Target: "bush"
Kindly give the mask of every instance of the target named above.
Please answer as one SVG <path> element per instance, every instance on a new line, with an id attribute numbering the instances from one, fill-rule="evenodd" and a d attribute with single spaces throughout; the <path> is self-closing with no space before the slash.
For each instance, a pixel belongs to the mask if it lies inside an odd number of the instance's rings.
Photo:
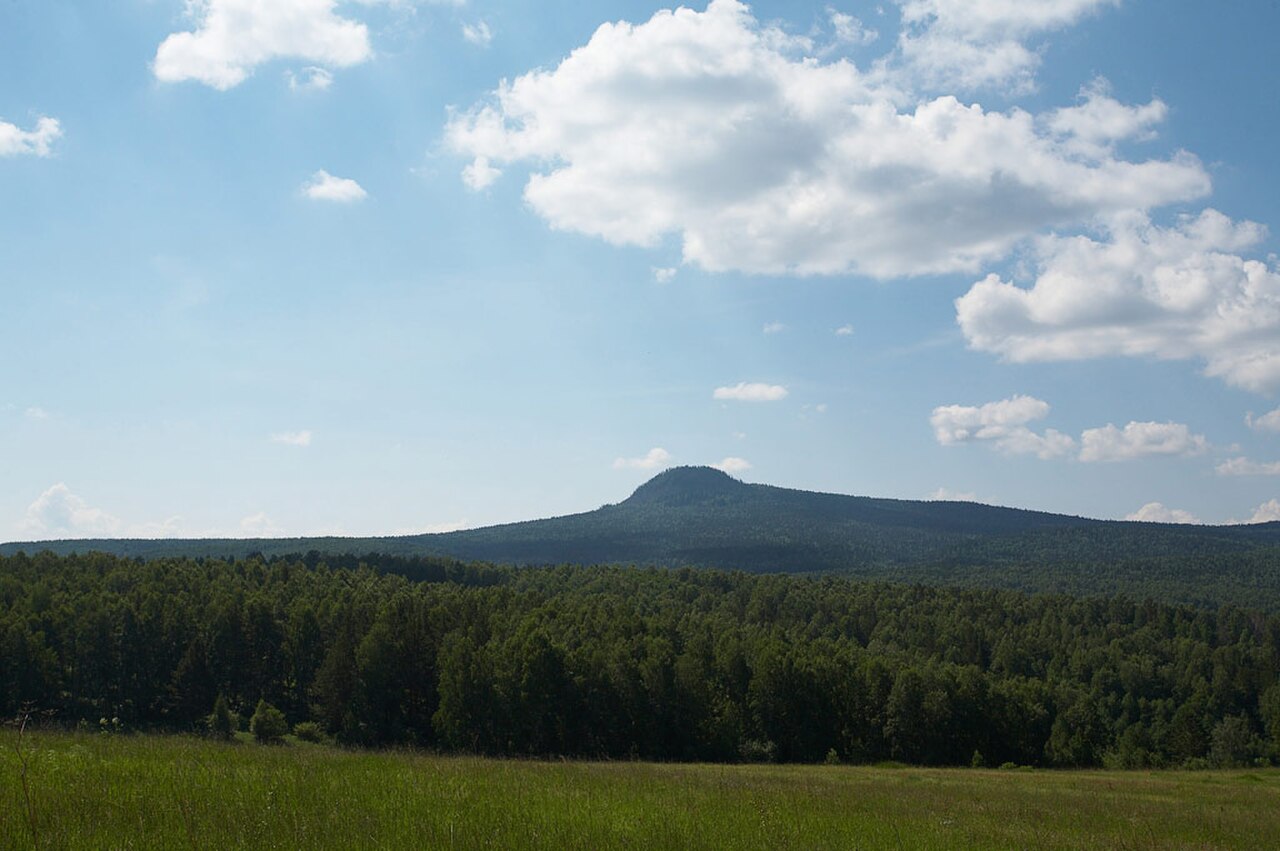
<path id="1" fill-rule="evenodd" d="M 262 699 L 259 703 L 250 721 L 250 729 L 257 741 L 264 744 L 282 743 L 284 735 L 289 731 L 287 722 L 282 712 Z"/>
<path id="2" fill-rule="evenodd" d="M 323 735 L 320 726 L 315 722 L 311 721 L 299 722 L 294 726 L 293 731 L 294 735 L 300 740 L 307 742 L 317 743 L 323 741 Z"/>
<path id="3" fill-rule="evenodd" d="M 206 724 L 210 735 L 217 739 L 230 740 L 237 726 L 224 695 L 220 694 L 214 704 L 213 710 L 206 720 Z"/>
<path id="4" fill-rule="evenodd" d="M 773 762 L 776 758 L 776 744 L 768 739 L 764 741 L 752 739 L 743 742 L 739 748 L 739 756 L 745 762 Z"/>

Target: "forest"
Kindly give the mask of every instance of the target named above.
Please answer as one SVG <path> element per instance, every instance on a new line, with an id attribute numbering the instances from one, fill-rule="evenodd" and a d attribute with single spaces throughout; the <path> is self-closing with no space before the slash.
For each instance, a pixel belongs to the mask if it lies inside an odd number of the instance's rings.
<path id="1" fill-rule="evenodd" d="M 1224 766 L 1275 762 L 1280 753 L 1280 617 L 1233 606 L 1211 609 L 1119 598 L 1102 599 L 711 570 L 604 567 L 513 568 L 435 558 L 308 556 L 230 560 L 132 560 L 101 554 L 58 556 L 46 553 L 0 557 L 0 711 L 10 717 L 27 707 L 63 726 L 136 730 L 201 731 L 219 698 L 246 718 L 260 703 L 280 709 L 290 725 L 310 722 L 341 743 L 485 754 L 681 760 L 1068 766 Z"/>

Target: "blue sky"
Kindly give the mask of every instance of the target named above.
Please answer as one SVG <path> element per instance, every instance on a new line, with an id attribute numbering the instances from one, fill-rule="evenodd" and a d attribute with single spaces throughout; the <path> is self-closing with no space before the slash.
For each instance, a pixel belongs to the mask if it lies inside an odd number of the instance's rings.
<path id="1" fill-rule="evenodd" d="M 1215 4 L 1162 0 L 910 0 L 693 4 L 363 0 L 124 0 L 108 3 L 17 0 L 0 8 L 0 540 L 88 536 L 378 534 L 439 530 L 585 510 L 619 499 L 669 464 L 718 464 L 743 479 L 808 489 L 907 498 L 961 498 L 1098 517 L 1217 522 L 1280 519 L 1280 242 L 1277 4 L 1260 0 Z"/>

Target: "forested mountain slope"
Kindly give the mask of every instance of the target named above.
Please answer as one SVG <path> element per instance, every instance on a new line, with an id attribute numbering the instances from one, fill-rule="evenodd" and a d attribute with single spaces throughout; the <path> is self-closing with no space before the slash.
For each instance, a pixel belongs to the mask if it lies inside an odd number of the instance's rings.
<path id="1" fill-rule="evenodd" d="M 443 534 L 379 538 L 329 538 L 218 540 L 95 540 L 3 545 L 0 554 L 48 549 L 61 554 L 94 550 L 132 557 L 280 555 L 313 551 L 333 554 L 440 555 L 518 565 L 615 563 L 732 568 L 755 572 L 851 572 L 861 576 L 1089 594 L 1126 592 L 1191 603 L 1243 602 L 1270 606 L 1280 587 L 1280 523 L 1222 527 L 1104 521 L 966 502 L 914 501 L 817 493 L 742 482 L 709 467 L 685 467 L 666 471 L 640 487 L 625 501 L 584 513 Z"/>

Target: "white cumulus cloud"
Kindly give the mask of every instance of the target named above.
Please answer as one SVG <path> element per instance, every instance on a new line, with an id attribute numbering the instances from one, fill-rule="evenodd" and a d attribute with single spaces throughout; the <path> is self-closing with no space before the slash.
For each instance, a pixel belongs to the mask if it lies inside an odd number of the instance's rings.
<path id="1" fill-rule="evenodd" d="M 1280 500 L 1272 499 L 1258 506 L 1254 511 L 1249 520 L 1245 521 L 1230 521 L 1234 523 L 1243 522 L 1249 524 L 1266 523 L 1280 521 Z"/>
<path id="2" fill-rule="evenodd" d="M 775 321 L 764 324 L 762 328 L 762 333 L 769 335 L 780 333 L 786 330 L 788 326 L 784 323 Z"/>
<path id="3" fill-rule="evenodd" d="M 303 193 L 308 199 L 341 203 L 350 203 L 360 201 L 367 197 L 367 192 L 353 179 L 337 177 L 322 169 L 316 172 L 302 187 Z"/>
<path id="4" fill-rule="evenodd" d="M 738 457 L 726 457 L 718 463 L 710 466 L 732 475 L 744 472 L 752 468 L 752 464 L 745 459 Z"/>
<path id="5" fill-rule="evenodd" d="M 165 82 L 194 80 L 219 90 L 231 89 L 245 80 L 259 65 L 278 59 L 297 59 L 319 66 L 344 67 L 360 64 L 373 56 L 366 25 L 337 15 L 337 0 L 187 0 L 187 11 L 193 23 L 193 30 L 171 33 L 158 47 L 152 67 L 156 78 Z"/>
<path id="6" fill-rule="evenodd" d="M 1124 520 L 1133 521 L 1161 523 L 1198 524 L 1203 522 L 1187 510 L 1169 508 L 1159 502 L 1152 502 L 1144 505 L 1134 513 L 1125 516 Z"/>
<path id="7" fill-rule="evenodd" d="M 462 169 L 462 178 L 464 183 L 474 191 L 480 191 L 492 185 L 502 174 L 501 170 L 492 166 L 488 158 L 482 156 L 477 158 Z"/>
<path id="8" fill-rule="evenodd" d="M 1017 395 L 1007 399 L 978 406 L 949 405 L 936 407 L 932 412 L 930 420 L 937 442 L 943 446 L 982 442 L 989 443 L 1006 454 L 1033 454 L 1043 459 L 1061 457 L 1075 450 L 1075 442 L 1071 437 L 1053 429 L 1038 434 L 1027 425 L 1048 415 L 1051 407 L 1043 400 L 1023 395 Z"/>
<path id="9" fill-rule="evenodd" d="M 652 267 L 652 273 L 655 281 L 659 283 L 667 283 L 674 279 L 679 269 L 675 267 Z"/>
<path id="10" fill-rule="evenodd" d="M 1022 93 L 1034 88 L 1034 73 L 1041 61 L 1040 52 L 1026 43 L 1032 37 L 1067 26 L 1106 6 L 1116 5 L 1120 0 L 897 0 L 905 27 L 898 41 L 899 60 L 914 83 L 925 89 L 946 89 L 954 87 L 966 90 L 993 87 Z"/>
<path id="11" fill-rule="evenodd" d="M 1209 450 L 1209 443 L 1203 435 L 1193 434 L 1185 424 L 1166 422 L 1130 422 L 1122 430 L 1111 423 L 1104 427 L 1084 430 L 1081 439 L 1080 460 L 1086 462 L 1121 461 L 1153 456 L 1184 456 L 1201 454 Z"/>
<path id="12" fill-rule="evenodd" d="M 832 7 L 827 7 L 827 14 L 837 42 L 844 44 L 857 45 L 868 45 L 877 40 L 879 35 L 877 31 L 869 28 L 857 17 L 840 11 Z"/>
<path id="13" fill-rule="evenodd" d="M 778 401 L 786 398 L 790 394 L 785 386 L 756 383 L 741 382 L 737 385 L 717 387 L 713 392 L 713 399 L 718 400 L 756 402 Z"/>
<path id="14" fill-rule="evenodd" d="M 74 493 L 63 483 L 58 483 L 45 490 L 27 509 L 19 528 L 23 534 L 40 537 L 71 538 L 105 536 L 114 534 L 120 527 L 120 520 L 101 509 L 91 506 L 82 498 Z"/>
<path id="15" fill-rule="evenodd" d="M 1206 373 L 1256 393 L 1280 389 L 1280 272 L 1257 260 L 1248 260 L 1236 253 L 1263 240 L 1266 229 L 1249 221 L 1237 223 L 1217 211 L 1207 210 L 1196 216 L 1185 216 L 1170 228 L 1156 226 L 1142 213 L 1116 217 L 1106 226 L 1107 238 L 1047 236 L 1036 247 L 1038 268 L 1034 284 L 1025 288 L 991 274 L 956 301 L 958 322 L 971 348 L 993 352 L 1015 362 L 1066 360 L 1118 356 L 1203 360 Z"/>
<path id="16" fill-rule="evenodd" d="M 313 436 L 311 430 L 302 430 L 300 431 L 273 433 L 270 438 L 272 442 L 297 447 L 307 447 L 311 445 Z"/>
<path id="17" fill-rule="evenodd" d="M 1098 92 L 1088 110 L 1039 117 L 1020 109 L 997 111 L 947 95 L 908 99 L 891 71 L 864 72 L 846 58 L 824 61 L 806 53 L 805 41 L 758 22 L 739 0 L 711 0 L 704 11 L 682 8 L 657 12 L 647 23 L 607 23 L 556 67 L 531 71 L 501 84 L 489 100 L 450 115 L 445 142 L 459 153 L 494 167 L 524 162 L 533 172 L 524 187 L 525 202 L 555 228 L 597 236 L 615 244 L 655 246 L 671 234 L 681 239 L 684 261 L 712 271 L 808 275 L 858 273 L 879 277 L 971 271 L 1007 254 L 1018 242 L 1049 227 L 1089 221 L 1099 215 L 1193 199 L 1209 192 L 1206 169 L 1191 155 L 1134 162 L 1119 158 L 1110 145 L 1117 135 L 1150 133 L 1150 115 L 1126 124 L 1111 113 L 1125 108 Z M 1027 33 L 1068 22 L 1101 3 L 1081 1 L 1048 9 L 1046 3 L 978 3 L 985 25 L 960 24 L 970 3 L 911 3 L 907 7 L 926 30 Z"/>
<path id="18" fill-rule="evenodd" d="M 33 130 L 25 131 L 16 125 L 0 120 L 0 157 L 23 155 L 34 155 L 40 157 L 51 156 L 53 143 L 62 136 L 61 126 L 58 120 L 50 117 L 40 117 Z"/>
<path id="19" fill-rule="evenodd" d="M 1280 432 L 1280 409 L 1276 409 L 1255 418 L 1252 413 L 1247 414 L 1245 419 L 1246 425 L 1254 431 L 1263 432 Z"/>
<path id="20" fill-rule="evenodd" d="M 643 456 L 631 458 L 620 457 L 615 460 L 612 465 L 614 469 L 630 469 L 653 470 L 665 467 L 669 464 L 672 456 L 668 451 L 660 447 L 654 447 Z"/>

